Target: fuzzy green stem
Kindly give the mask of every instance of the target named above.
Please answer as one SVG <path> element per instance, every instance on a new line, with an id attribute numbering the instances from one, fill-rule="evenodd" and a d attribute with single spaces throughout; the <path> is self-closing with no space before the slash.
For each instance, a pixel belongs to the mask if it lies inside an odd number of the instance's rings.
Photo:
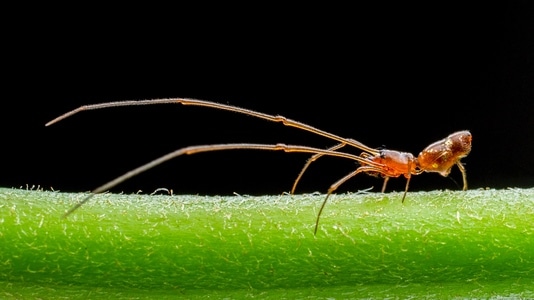
<path id="1" fill-rule="evenodd" d="M 534 189 L 411 192 L 402 205 L 402 193 L 332 195 L 323 213 L 317 236 L 313 232 L 316 213 L 325 195 L 289 195 L 254 197 L 156 196 L 101 194 L 64 220 L 61 215 L 85 195 L 55 192 L 0 189 L 0 284 L 5 296 L 68 295 L 74 298 L 92 295 L 145 297 L 180 295 L 188 297 L 266 295 L 274 298 L 300 298 L 312 295 L 355 298 L 396 296 L 422 298 L 429 295 L 484 296 L 506 295 L 534 296 Z"/>

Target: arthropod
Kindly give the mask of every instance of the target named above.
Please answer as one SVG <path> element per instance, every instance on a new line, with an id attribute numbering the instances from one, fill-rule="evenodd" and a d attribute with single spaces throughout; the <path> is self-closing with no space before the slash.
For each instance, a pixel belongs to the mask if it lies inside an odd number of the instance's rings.
<path id="1" fill-rule="evenodd" d="M 183 155 L 190 155 L 203 152 L 242 149 L 278 151 L 308 153 L 313 154 L 306 163 L 295 181 L 291 190 L 293 194 L 301 177 L 311 163 L 323 156 L 332 156 L 345 158 L 358 162 L 360 166 L 334 183 L 329 188 L 318 212 L 315 224 L 314 234 L 317 233 L 320 216 L 330 195 L 343 183 L 360 173 L 383 177 L 382 193 L 384 192 L 389 178 L 403 176 L 407 179 L 402 201 L 404 202 L 412 175 L 416 175 L 426 172 L 435 172 L 447 177 L 455 164 L 462 173 L 463 181 L 463 190 L 467 190 L 467 181 L 466 170 L 460 160 L 468 155 L 471 150 L 472 135 L 469 131 L 465 130 L 455 132 L 443 139 L 431 144 L 421 151 L 417 157 L 410 153 L 392 150 L 371 148 L 354 139 L 344 138 L 297 121 L 278 115 L 271 115 L 239 107 L 202 100 L 183 98 L 167 98 L 164 99 L 123 101 L 102 103 L 82 106 L 66 113 L 48 122 L 46 126 L 51 125 L 82 111 L 124 106 L 167 104 L 177 104 L 206 107 L 243 114 L 307 131 L 327 138 L 337 142 L 333 147 L 326 149 L 297 145 L 242 143 L 201 145 L 182 148 L 167 154 L 134 169 L 98 187 L 64 214 L 64 218 L 84 204 L 96 194 L 104 192 L 127 180 L 160 164 L 173 158 Z M 340 151 L 344 146 L 354 147 L 363 151 L 359 156 Z"/>

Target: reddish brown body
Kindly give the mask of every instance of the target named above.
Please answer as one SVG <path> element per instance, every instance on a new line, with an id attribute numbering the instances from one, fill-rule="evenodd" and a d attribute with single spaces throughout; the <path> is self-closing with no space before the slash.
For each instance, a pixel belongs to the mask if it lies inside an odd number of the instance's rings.
<path id="1" fill-rule="evenodd" d="M 371 158 L 371 160 L 377 163 L 384 165 L 384 167 L 381 174 L 386 177 L 398 177 L 403 174 L 407 179 L 413 174 L 418 174 L 421 172 L 417 170 L 417 165 L 416 160 L 411 153 L 395 151 L 393 150 L 380 150 L 379 155 Z"/>
<path id="2" fill-rule="evenodd" d="M 470 153 L 471 149 L 472 136 L 469 131 L 460 131 L 452 134 L 447 137 L 428 146 L 419 154 L 417 159 L 419 168 L 423 171 L 428 172 L 436 172 L 444 176 L 448 176 L 453 166 L 458 165 L 462 171 L 463 167 L 459 162 L 461 158 L 465 157 Z"/>
<path id="3" fill-rule="evenodd" d="M 466 171 L 460 161 L 464 157 L 468 155 L 471 149 L 472 136 L 470 132 L 465 130 L 456 132 L 443 139 L 436 142 L 426 147 L 416 158 L 410 153 L 384 149 L 379 151 L 377 155 L 370 155 L 364 152 L 359 156 L 379 165 L 366 165 L 364 162 L 353 174 L 353 176 L 361 172 L 365 172 L 371 175 L 382 175 L 385 179 L 382 191 L 384 191 L 389 178 L 404 175 L 408 180 L 406 186 L 405 193 L 403 197 L 403 202 L 409 185 L 409 181 L 412 175 L 417 175 L 423 172 L 436 172 L 445 177 L 449 175 L 452 167 L 456 164 L 462 173 L 464 183 L 463 190 L 467 189 Z M 349 178 L 344 178 L 343 182 Z"/>

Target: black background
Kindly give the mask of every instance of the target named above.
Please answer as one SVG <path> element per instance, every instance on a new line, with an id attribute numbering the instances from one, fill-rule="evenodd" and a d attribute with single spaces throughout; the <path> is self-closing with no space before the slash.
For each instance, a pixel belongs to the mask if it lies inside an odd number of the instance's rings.
<path id="1" fill-rule="evenodd" d="M 417 154 L 429 144 L 457 130 L 469 129 L 473 135 L 473 150 L 465 160 L 470 188 L 532 187 L 534 182 L 534 55 L 532 17 L 529 1 L 504 4 L 449 6 L 344 7 L 246 8 L 229 16 L 216 8 L 196 15 L 179 9 L 166 15 L 130 14 L 123 12 L 100 13 L 87 17 L 72 13 L 59 18 L 45 16 L 24 29 L 12 23 L 4 39 L 2 122 L 3 135 L 0 187 L 36 186 L 63 191 L 88 191 L 141 164 L 181 147 L 204 144 L 240 142 L 298 144 L 326 148 L 336 142 L 278 124 L 223 111 L 175 105 L 110 109 L 83 113 L 50 127 L 43 127 L 46 122 L 63 113 L 84 104 L 122 100 L 136 100 L 169 97 L 188 97 L 230 104 L 297 120 L 344 137 L 350 137 L 372 147 L 385 147 Z M 174 193 L 213 194 L 277 194 L 287 191 L 309 155 L 247 150 L 215 152 L 177 158 L 114 188 L 116 192 L 150 192 L 161 187 L 172 189 Z M 300 192 L 326 191 L 330 184 L 357 167 L 356 163 L 337 158 L 323 158 L 312 166 L 301 182 Z M 461 175 L 455 167 L 449 179 L 435 174 L 423 174 L 412 178 L 411 190 L 461 189 Z M 341 187 L 339 191 L 353 191 L 373 186 L 378 191 L 383 181 L 366 175 L 359 175 Z M 388 190 L 403 190 L 405 179 L 391 179 Z"/>

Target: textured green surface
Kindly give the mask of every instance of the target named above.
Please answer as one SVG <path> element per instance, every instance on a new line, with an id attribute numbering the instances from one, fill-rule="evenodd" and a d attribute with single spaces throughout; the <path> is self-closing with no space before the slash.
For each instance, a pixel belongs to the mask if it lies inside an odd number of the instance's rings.
<path id="1" fill-rule="evenodd" d="M 449 298 L 534 297 L 534 189 L 410 192 L 403 205 L 400 193 L 333 195 L 323 214 L 318 234 L 313 236 L 315 216 L 324 195 L 241 197 L 99 195 L 66 219 L 61 218 L 61 214 L 84 195 L 53 192 L 0 189 L 0 297 L 5 298 L 128 298 L 137 299 L 182 297 L 187 298 L 287 298 Z"/>

